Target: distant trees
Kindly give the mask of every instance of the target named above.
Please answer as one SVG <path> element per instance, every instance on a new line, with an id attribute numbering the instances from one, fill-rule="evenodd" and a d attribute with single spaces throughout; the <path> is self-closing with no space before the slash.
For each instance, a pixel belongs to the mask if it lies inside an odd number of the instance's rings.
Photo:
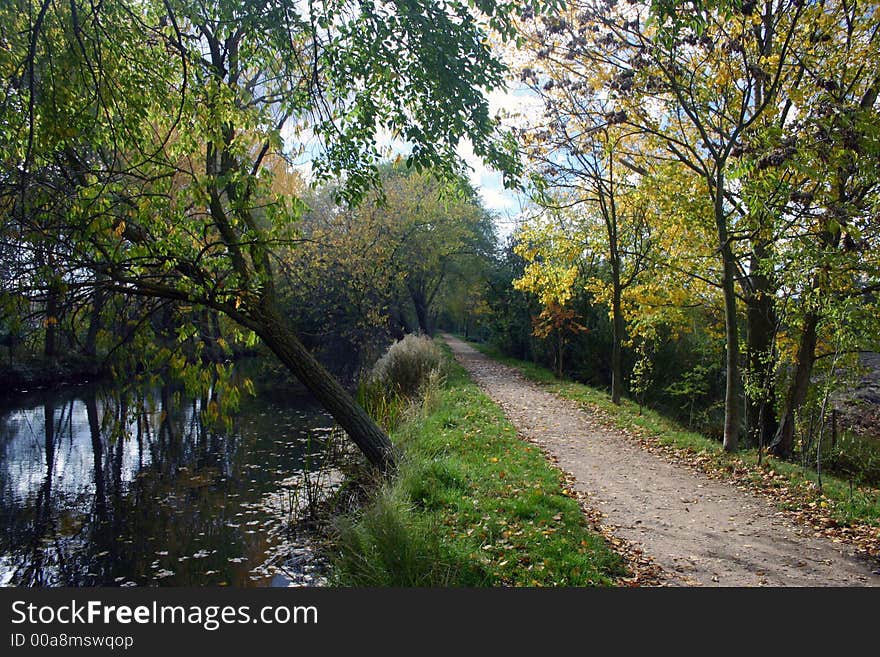
<path id="1" fill-rule="evenodd" d="M 315 347 L 323 353 L 340 350 L 354 370 L 383 353 L 390 336 L 398 339 L 408 332 L 432 333 L 439 314 L 461 312 L 457 304 L 478 304 L 481 298 L 480 283 L 495 244 L 494 225 L 467 182 L 462 177 L 443 181 L 426 172 L 408 170 L 401 160 L 381 166 L 382 191 L 371 194 L 356 206 L 334 200 L 336 188 L 331 185 L 303 197 L 309 207 L 299 225 L 300 242 L 292 249 L 282 251 L 286 276 L 281 288 L 282 303 L 306 335 L 320 334 Z"/>

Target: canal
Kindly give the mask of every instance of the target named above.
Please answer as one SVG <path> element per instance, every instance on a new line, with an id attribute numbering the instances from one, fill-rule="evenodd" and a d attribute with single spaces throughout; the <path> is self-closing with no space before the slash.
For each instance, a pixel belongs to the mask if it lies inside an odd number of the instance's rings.
<path id="1" fill-rule="evenodd" d="M 338 485 L 338 476 L 332 466 L 342 440 L 330 417 L 307 395 L 294 393 L 246 399 L 225 421 L 205 419 L 208 400 L 191 398 L 174 388 L 129 387 L 124 393 L 111 387 L 83 386 L 56 391 L 31 392 L 0 403 L 0 584 L 7 586 L 282 586 L 319 584 L 321 570 L 308 532 L 292 530 L 316 502 Z"/>

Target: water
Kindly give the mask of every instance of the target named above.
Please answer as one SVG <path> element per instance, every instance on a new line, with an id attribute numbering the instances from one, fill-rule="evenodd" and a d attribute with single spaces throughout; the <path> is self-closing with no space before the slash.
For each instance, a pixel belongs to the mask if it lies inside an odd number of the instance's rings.
<path id="1" fill-rule="evenodd" d="M 117 586 L 152 585 L 195 586 L 273 586 L 309 583 L 315 576 L 307 541 L 289 534 L 290 522 L 300 518 L 315 489 L 331 486 L 328 454 L 340 439 L 331 419 L 308 396 L 288 395 L 283 400 L 247 399 L 233 417 L 231 427 L 203 421 L 204 400 L 192 399 L 168 389 L 142 389 L 124 394 L 107 388 L 82 387 L 71 391 L 32 393 L 0 408 L 0 584 L 7 586 Z"/>

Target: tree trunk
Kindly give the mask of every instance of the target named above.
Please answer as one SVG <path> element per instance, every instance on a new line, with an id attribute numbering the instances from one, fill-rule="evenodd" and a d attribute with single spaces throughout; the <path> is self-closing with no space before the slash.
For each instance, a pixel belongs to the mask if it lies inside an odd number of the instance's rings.
<path id="1" fill-rule="evenodd" d="M 251 309 L 249 316 L 254 320 L 250 327 L 256 332 L 267 346 L 306 387 L 343 428 L 367 458 L 372 465 L 383 471 L 395 466 L 392 443 L 386 434 L 352 398 L 336 379 L 315 359 L 289 327 L 278 311 L 272 304 L 264 302 L 257 308 Z"/>
<path id="2" fill-rule="evenodd" d="M 767 277 L 758 271 L 758 263 L 764 255 L 761 249 L 756 247 L 755 256 L 752 261 L 751 288 L 746 298 L 747 310 L 747 346 L 750 374 L 760 393 L 750 395 L 747 402 L 747 422 L 751 436 L 757 445 L 769 445 L 774 438 L 778 425 L 775 407 L 775 388 L 773 384 L 773 373 L 775 361 L 773 355 L 776 326 L 775 296 Z"/>
<path id="3" fill-rule="evenodd" d="M 805 313 L 803 327 L 796 356 L 795 371 L 790 384 L 781 421 L 769 451 L 775 455 L 786 457 L 791 454 L 794 442 L 795 414 L 805 401 L 808 393 L 818 338 L 817 330 L 820 319 L 820 312 L 818 306 L 811 306 Z M 834 219 L 825 226 L 825 230 L 819 235 L 823 247 L 836 249 L 840 246 L 842 231 L 838 220 Z M 839 207 L 845 207 L 847 200 L 845 189 L 846 171 L 839 171 L 836 186 L 836 196 Z M 811 288 L 814 293 L 822 291 L 829 272 L 827 264 L 814 277 Z M 876 99 L 876 93 L 872 97 Z"/>
<path id="4" fill-rule="evenodd" d="M 735 287 L 736 267 L 723 207 L 724 197 L 724 186 L 723 167 L 719 165 L 715 186 L 715 205 L 714 212 L 723 270 L 722 285 L 725 319 L 726 354 L 725 361 L 726 366 L 725 411 L 723 445 L 725 451 L 732 452 L 738 448 L 740 425 L 740 408 L 739 393 L 740 379 L 739 356 L 739 337 L 737 320 Z"/>
<path id="5" fill-rule="evenodd" d="M 57 284 L 53 282 L 49 286 L 47 290 L 46 313 L 46 327 L 44 341 L 44 356 L 49 359 L 53 359 L 56 355 L 56 342 L 59 306 L 59 292 Z"/>
<path id="6" fill-rule="evenodd" d="M 563 361 L 564 349 L 563 333 L 561 328 L 557 330 L 557 346 L 556 369 L 556 374 L 557 378 L 562 379 L 564 375 Z"/>
<path id="7" fill-rule="evenodd" d="M 418 288 L 410 287 L 409 289 L 411 298 L 415 311 L 420 331 L 426 335 L 431 335 L 430 327 L 428 303 L 424 291 Z"/>
<path id="8" fill-rule="evenodd" d="M 223 362 L 223 354 L 218 341 L 219 335 L 215 333 L 216 324 L 212 322 L 211 315 L 216 313 L 208 308 L 202 308 L 196 315 L 194 320 L 198 328 L 199 336 L 203 346 L 201 356 L 203 364 Z"/>
<path id="9" fill-rule="evenodd" d="M 817 328 L 819 320 L 818 312 L 812 311 L 806 314 L 796 356 L 795 370 L 789 388 L 784 409 L 778 429 L 769 449 L 772 454 L 785 458 L 791 454 L 794 440 L 795 414 L 805 401 L 809 388 L 812 370 L 815 360 L 815 352 L 817 341 Z"/>
<path id="10" fill-rule="evenodd" d="M 89 324 L 86 335 L 84 348 L 86 355 L 92 358 L 97 357 L 97 338 L 102 322 L 102 313 L 105 302 L 105 295 L 104 290 L 100 287 L 96 287 L 93 292 L 92 297 L 92 306 L 90 316 Z"/>
<path id="11" fill-rule="evenodd" d="M 622 361 L 622 344 L 624 329 L 624 321 L 621 304 L 622 291 L 620 281 L 619 267 L 613 267 L 612 316 L 613 331 L 612 358 L 612 373 L 611 400 L 613 404 L 619 405 L 621 401 L 623 386 Z"/>
<path id="12" fill-rule="evenodd" d="M 211 338 L 220 356 L 222 361 L 224 356 L 223 350 L 220 345 L 223 338 L 220 321 L 219 313 L 212 309 L 209 312 L 209 319 L 211 334 Z"/>

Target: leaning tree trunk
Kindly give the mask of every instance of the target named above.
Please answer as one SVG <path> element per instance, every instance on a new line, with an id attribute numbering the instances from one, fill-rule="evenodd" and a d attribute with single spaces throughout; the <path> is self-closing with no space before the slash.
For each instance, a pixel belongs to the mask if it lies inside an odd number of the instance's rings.
<path id="1" fill-rule="evenodd" d="M 254 321 L 249 325 L 280 360 L 307 388 L 348 434 L 372 465 L 383 471 L 393 467 L 394 461 L 392 443 L 386 434 L 352 398 L 342 386 L 315 358 L 295 335 L 274 305 L 264 302 L 257 308 L 251 309 L 249 315 Z"/>

